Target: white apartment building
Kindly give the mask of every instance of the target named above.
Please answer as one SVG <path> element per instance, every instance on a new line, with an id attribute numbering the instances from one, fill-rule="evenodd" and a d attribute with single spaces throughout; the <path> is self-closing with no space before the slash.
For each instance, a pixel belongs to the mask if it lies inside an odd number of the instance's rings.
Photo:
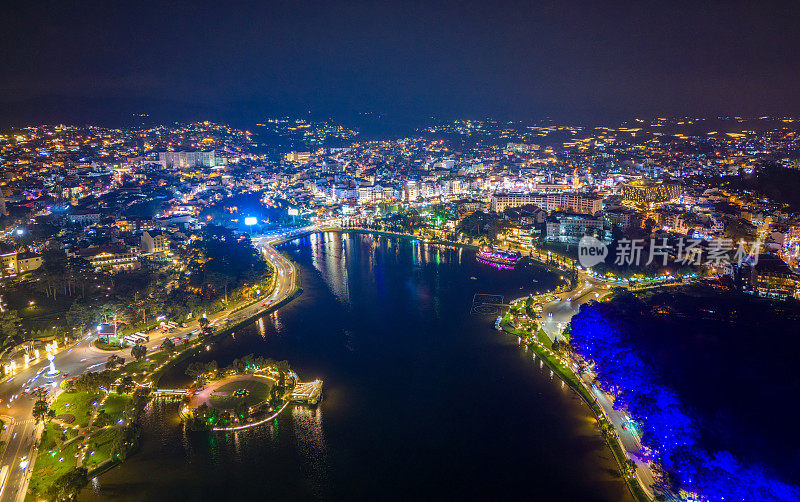
<path id="1" fill-rule="evenodd" d="M 174 167 L 180 169 L 194 167 L 215 167 L 217 164 L 214 150 L 209 151 L 198 151 L 194 152 L 188 151 L 177 151 L 173 152 L 169 151 L 163 152 L 159 152 L 159 161 L 163 162 L 166 167 L 170 168 Z"/>
<path id="2" fill-rule="evenodd" d="M 151 236 L 149 232 L 144 232 L 141 239 L 141 251 L 146 254 L 163 252 L 165 253 L 169 251 L 169 242 L 165 236 L 160 234 L 153 236 Z"/>

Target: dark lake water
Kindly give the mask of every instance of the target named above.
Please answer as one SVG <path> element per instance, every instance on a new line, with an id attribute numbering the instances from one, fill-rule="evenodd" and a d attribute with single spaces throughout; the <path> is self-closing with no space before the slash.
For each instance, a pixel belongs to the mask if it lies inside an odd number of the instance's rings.
<path id="1" fill-rule="evenodd" d="M 470 315 L 475 293 L 503 295 L 505 301 L 553 286 L 558 277 L 538 269 L 500 271 L 475 262 L 473 251 L 438 247 L 402 239 L 367 235 L 328 233 L 309 236 L 288 243 L 282 248 L 298 265 L 304 294 L 289 304 L 218 343 L 204 357 L 226 366 L 233 358 L 252 353 L 288 360 L 303 380 L 324 379 L 326 399 L 316 408 L 292 407 L 270 425 L 238 433 L 220 434 L 189 432 L 178 422 L 175 405 L 156 405 L 147 413 L 142 448 L 123 465 L 99 477 L 83 494 L 80 500 L 360 500 L 459 499 L 563 501 L 632 501 L 586 406 L 517 345 L 517 340 L 493 329 L 494 317 Z M 186 380 L 182 367 L 165 376 L 165 385 Z"/>

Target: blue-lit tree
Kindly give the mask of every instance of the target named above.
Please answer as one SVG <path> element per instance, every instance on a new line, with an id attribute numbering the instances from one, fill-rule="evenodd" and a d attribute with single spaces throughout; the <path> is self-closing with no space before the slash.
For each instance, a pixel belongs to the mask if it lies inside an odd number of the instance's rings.
<path id="1" fill-rule="evenodd" d="M 663 383 L 655 368 L 648 365 L 636 351 L 629 332 L 615 321 L 606 304 L 594 304 L 583 308 L 572 320 L 572 347 L 587 360 L 595 361 L 598 385 L 615 396 L 615 407 L 622 408 L 641 425 L 642 444 L 653 450 L 658 461 L 677 483 L 677 488 L 697 494 L 709 501 L 789 501 L 800 500 L 800 489 L 771 478 L 760 468 L 742 465 L 730 452 L 707 452 L 699 445 L 700 435 L 695 421 L 684 409 L 677 394 Z"/>

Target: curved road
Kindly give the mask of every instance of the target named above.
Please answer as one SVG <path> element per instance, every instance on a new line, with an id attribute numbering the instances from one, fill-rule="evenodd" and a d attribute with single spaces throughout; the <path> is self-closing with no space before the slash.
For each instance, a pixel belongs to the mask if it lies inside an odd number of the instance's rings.
<path id="1" fill-rule="evenodd" d="M 585 282 L 568 292 L 556 295 L 556 299 L 542 305 L 542 314 L 541 325 L 548 336 L 553 341 L 560 337 L 566 325 L 579 310 L 582 304 L 595 300 L 599 300 L 610 292 L 610 286 L 585 274 L 579 276 Z M 591 390 L 606 416 L 613 425 L 620 440 L 622 448 L 627 452 L 628 456 L 636 462 L 636 475 L 641 484 L 652 498 L 652 487 L 655 481 L 655 477 L 651 465 L 648 460 L 640 456 L 641 446 L 639 438 L 628 425 L 629 421 L 627 416 L 621 411 L 614 408 L 613 398 L 593 385 L 594 376 L 586 373 L 581 378 Z"/>
<path id="2" fill-rule="evenodd" d="M 66 378 L 71 378 L 85 372 L 102 370 L 111 352 L 103 351 L 90 346 L 96 336 L 88 335 L 54 357 L 54 363 L 61 372 L 56 378 L 46 379 L 43 374 L 48 364 L 44 358 L 0 383 L 0 416 L 8 426 L 0 437 L 8 443 L 0 456 L 0 467 L 9 465 L 9 473 L 0 493 L 0 502 L 23 502 L 35 459 L 36 450 L 43 426 L 34 424 L 32 409 L 36 398 L 30 395 L 21 395 L 25 389 L 31 389 L 50 384 L 47 401 L 54 399 L 58 383 Z M 294 292 L 296 283 L 293 264 L 272 247 L 271 242 L 298 234 L 316 230 L 316 226 L 301 229 L 278 231 L 253 239 L 253 243 L 259 248 L 266 259 L 270 261 L 276 273 L 275 287 L 270 295 L 235 313 L 231 313 L 240 305 L 234 306 L 211 317 L 211 325 L 224 326 L 255 315 L 272 304 L 279 302 Z M 176 332 L 151 334 L 151 340 L 146 345 L 149 352 L 156 351 L 165 337 L 187 336 L 200 327 L 196 320 L 184 328 L 179 328 Z M 130 359 L 130 353 L 113 352 Z M 24 467 L 23 458 L 29 464 Z"/>

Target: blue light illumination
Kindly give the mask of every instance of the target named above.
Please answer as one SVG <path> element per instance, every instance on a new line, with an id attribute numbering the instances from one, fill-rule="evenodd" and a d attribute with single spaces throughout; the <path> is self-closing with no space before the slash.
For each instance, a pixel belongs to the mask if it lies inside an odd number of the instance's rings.
<path id="1" fill-rule="evenodd" d="M 704 501 L 800 501 L 800 489 L 771 477 L 760 467 L 743 465 L 734 455 L 726 451 L 709 452 L 700 446 L 700 434 L 697 423 L 684 409 L 677 394 L 662 383 L 654 368 L 650 367 L 635 351 L 624 330 L 617 327 L 604 316 L 602 305 L 585 306 L 572 320 L 572 346 L 587 359 L 595 362 L 599 387 L 615 396 L 615 407 L 624 409 L 640 426 L 642 433 L 642 444 L 652 450 L 653 456 L 676 480 L 678 488 L 697 495 Z"/>

